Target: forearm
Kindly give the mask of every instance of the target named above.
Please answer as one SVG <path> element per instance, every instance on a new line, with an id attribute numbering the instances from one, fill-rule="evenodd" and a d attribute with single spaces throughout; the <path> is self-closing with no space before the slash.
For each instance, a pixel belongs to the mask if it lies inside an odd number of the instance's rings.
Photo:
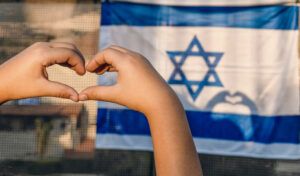
<path id="1" fill-rule="evenodd" d="M 6 93 L 5 89 L 0 86 L 0 105 L 7 101 L 8 100 L 6 96 L 7 92 Z"/>
<path id="2" fill-rule="evenodd" d="M 2 65 L 0 65 L 0 105 L 7 101 L 8 101 L 8 97 L 9 91 L 8 93 L 9 87 L 9 85 L 8 85 L 6 80 L 9 75 L 6 75 L 5 72 L 4 72 L 2 67 L 4 66 Z"/>
<path id="3" fill-rule="evenodd" d="M 145 114 L 149 122 L 153 143 L 157 176 L 201 176 L 202 174 L 200 163 L 196 151 L 188 124 L 184 110 L 176 95 L 161 76 L 155 70 L 147 60 L 142 55 L 117 46 L 112 46 L 97 54 L 87 65 L 87 71 L 101 74 L 108 70 L 113 70 L 118 72 L 118 76 L 116 84 L 108 86 L 96 86 L 88 88 L 82 91 L 79 96 L 80 100 L 86 100 L 91 99 L 107 101 L 117 103 L 126 106 L 131 109 L 139 111 Z"/>
<path id="4" fill-rule="evenodd" d="M 156 169 L 158 176 L 202 176 L 201 166 L 199 160 L 191 134 L 184 110 L 180 102 L 176 99 L 177 100 L 169 101 L 173 103 L 166 107 L 162 107 L 161 109 L 151 112 L 146 115 L 149 121 L 153 144 L 154 150 Z"/>

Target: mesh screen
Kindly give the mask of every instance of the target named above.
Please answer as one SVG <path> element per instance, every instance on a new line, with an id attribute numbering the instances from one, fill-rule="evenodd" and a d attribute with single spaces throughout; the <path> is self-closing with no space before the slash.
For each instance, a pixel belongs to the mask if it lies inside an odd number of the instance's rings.
<path id="1" fill-rule="evenodd" d="M 79 175 L 86 176 L 90 175 L 107 176 L 150 176 L 155 175 L 153 152 L 108 150 L 96 150 L 94 146 L 97 104 L 93 101 L 82 104 L 74 104 L 70 101 L 54 98 L 42 98 L 38 100 L 41 105 L 37 108 L 33 105 L 28 105 L 34 100 L 24 101 L 12 101 L 0 106 L 0 175 Z M 74 0 L 54 1 L 38 0 L 8 1 L 0 0 L 0 62 L 2 63 L 35 42 L 40 41 L 62 41 L 75 43 L 83 53 L 86 59 L 90 59 L 98 50 L 98 41 L 100 16 L 100 2 L 96 1 L 82 1 Z M 300 161 L 272 160 L 210 155 L 199 154 L 205 176 L 236 176 L 240 175 L 247 176 L 293 176 L 300 175 Z M 97 84 L 97 76 L 90 74 L 80 77 L 71 71 L 54 65 L 48 69 L 49 75 L 51 80 L 63 82 L 73 87 L 79 91 L 88 86 Z"/>

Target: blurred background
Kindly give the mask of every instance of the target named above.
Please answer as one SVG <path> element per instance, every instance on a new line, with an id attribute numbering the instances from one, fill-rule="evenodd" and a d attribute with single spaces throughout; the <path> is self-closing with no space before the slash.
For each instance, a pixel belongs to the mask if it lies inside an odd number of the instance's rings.
<path id="1" fill-rule="evenodd" d="M 56 98 L 35 98 L 8 102 L 0 107 L 0 176 L 21 175 L 47 175 L 117 176 L 129 175 L 150 176 L 155 175 L 153 152 L 114 150 L 101 150 L 95 149 L 97 102 L 91 101 L 78 104 L 70 101 Z M 101 4 L 99 0 L 0 0 L 0 63 L 2 63 L 37 41 L 53 42 L 58 41 L 70 42 L 75 43 L 88 61 L 98 50 L 98 46 L 100 22 L 100 10 Z M 209 155 L 200 154 L 199 156 L 203 167 L 204 175 L 229 176 L 243 175 L 248 176 L 275 176 L 295 176 L 300 175 L 300 161 L 256 159 L 252 158 Z M 82 77 L 71 71 L 58 66 L 53 66 L 48 69 L 49 79 L 67 84 L 80 91 L 89 86 L 97 84 L 97 76 L 89 73 Z"/>

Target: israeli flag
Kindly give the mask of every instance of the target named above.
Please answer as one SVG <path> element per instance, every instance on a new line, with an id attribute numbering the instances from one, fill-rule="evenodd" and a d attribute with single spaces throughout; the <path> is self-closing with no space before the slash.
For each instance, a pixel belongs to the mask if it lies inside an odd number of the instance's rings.
<path id="1" fill-rule="evenodd" d="M 298 7 L 285 5 L 273 5 L 229 6 L 225 5 L 210 6 L 179 4 L 160 4 L 153 0 L 138 3 L 116 1 L 103 3 L 102 8 L 99 51 L 111 45 L 118 45 L 144 54 L 175 91 L 184 105 L 198 153 L 265 158 L 292 159 L 300 159 L 300 131 L 298 57 Z M 108 149 L 153 150 L 149 127 L 146 118 L 140 113 L 112 103 L 99 102 L 98 107 L 96 147 Z M 116 80 L 117 73 L 107 73 L 99 77 L 99 85 L 112 85 Z M 226 2 L 221 0 L 213 0 L 210 2 Z M 241 0 L 227 0 L 232 3 Z M 267 3 L 272 0 L 261 0 Z M 176 3 L 176 0 L 168 1 Z M 191 0 L 187 2 L 197 2 Z"/>

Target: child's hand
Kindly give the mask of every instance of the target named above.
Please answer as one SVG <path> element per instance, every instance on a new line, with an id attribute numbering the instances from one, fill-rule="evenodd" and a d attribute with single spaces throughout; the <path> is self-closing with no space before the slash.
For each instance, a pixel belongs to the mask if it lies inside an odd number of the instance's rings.
<path id="1" fill-rule="evenodd" d="M 98 86 L 90 87 L 82 91 L 79 95 L 79 100 L 86 100 L 88 99 L 109 101 L 124 105 L 132 109 L 137 110 L 145 114 L 148 120 L 150 126 L 155 158 L 155 165 L 158 176 L 164 176 L 168 175 L 177 176 L 202 176 L 201 167 L 193 141 L 183 107 L 173 91 L 145 58 L 139 54 L 116 46 L 112 46 L 102 51 L 95 56 L 85 68 L 89 71 L 101 74 L 107 71 L 117 71 L 118 75 L 116 84 L 111 86 Z"/>
<path id="2" fill-rule="evenodd" d="M 70 68 L 80 75 L 85 74 L 84 59 L 81 53 L 73 44 L 67 43 L 44 43 L 36 43 L 31 46 L 9 60 L 0 66 L 0 94 L 1 92 L 0 103 L 8 100 L 26 98 L 30 97 L 51 96 L 55 97 L 68 98 L 74 101 L 78 101 L 78 93 L 72 88 L 66 85 L 60 83 L 49 81 L 46 69 L 45 68 L 54 64 L 59 64 Z"/>
<path id="3" fill-rule="evenodd" d="M 174 98 L 178 102 L 176 96 L 163 79 L 155 70 L 147 60 L 146 58 L 139 54 L 117 46 L 112 46 L 97 54 L 89 63 L 86 67 L 87 71 L 102 74 L 107 71 L 117 71 L 118 75 L 116 84 L 111 86 L 96 86 L 90 87 L 82 91 L 79 96 L 79 100 L 99 100 L 108 101 L 124 105 L 131 109 L 137 110 L 145 114 L 151 111 L 156 111 L 161 108 L 174 103 Z"/>

